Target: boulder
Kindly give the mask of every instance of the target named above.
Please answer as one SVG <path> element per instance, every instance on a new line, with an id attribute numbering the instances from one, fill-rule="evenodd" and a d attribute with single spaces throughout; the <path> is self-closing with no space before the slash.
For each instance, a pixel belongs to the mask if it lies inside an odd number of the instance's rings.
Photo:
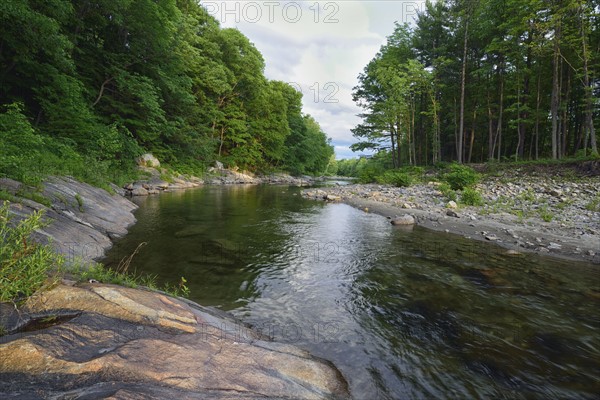
<path id="1" fill-rule="evenodd" d="M 131 195 L 134 196 L 148 196 L 149 194 L 148 190 L 146 188 L 142 187 L 136 187 L 131 191 Z"/>
<path id="2" fill-rule="evenodd" d="M 225 315 L 198 305 L 159 293 L 100 284 L 86 284 L 79 286 L 60 285 L 29 300 L 17 315 L 34 315 L 41 319 L 68 310 L 71 314 L 36 327 L 35 323 L 26 326 L 27 333 L 13 332 L 0 338 L 0 351 L 2 355 L 0 388 L 3 398 L 74 398 L 97 399 L 111 398 L 190 399 L 340 399 L 349 398 L 346 382 L 334 366 L 294 346 L 268 341 L 265 337 Z"/>
<path id="3" fill-rule="evenodd" d="M 446 208 L 452 209 L 456 209 L 458 206 L 456 202 L 451 200 L 452 201 L 450 201 L 446 204 Z"/>
<path id="4" fill-rule="evenodd" d="M 158 168 L 160 167 L 160 163 L 158 159 L 151 154 L 150 153 L 146 153 L 136 159 L 136 163 L 140 166 L 143 167 Z"/>

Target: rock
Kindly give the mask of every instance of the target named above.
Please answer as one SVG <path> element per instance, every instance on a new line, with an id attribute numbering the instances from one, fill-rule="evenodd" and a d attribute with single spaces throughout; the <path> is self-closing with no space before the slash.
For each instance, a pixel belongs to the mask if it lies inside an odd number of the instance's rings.
<path id="1" fill-rule="evenodd" d="M 330 194 L 327 194 L 324 198 L 325 200 L 333 202 L 342 200 L 340 196 L 338 196 Z"/>
<path id="2" fill-rule="evenodd" d="M 136 187 L 131 191 L 131 195 L 134 196 L 148 196 L 149 194 L 148 190 L 142 187 Z"/>
<path id="3" fill-rule="evenodd" d="M 458 206 L 456 202 L 451 200 L 452 201 L 450 201 L 446 204 L 446 208 L 452 209 L 456 209 Z"/>
<path id="4" fill-rule="evenodd" d="M 67 261 L 71 262 L 76 258 L 80 258 L 84 263 L 104 256 L 104 251 L 112 246 L 109 235 L 124 236 L 127 232 L 127 228 L 137 221 L 131 212 L 138 207 L 129 200 L 116 194 L 110 194 L 106 191 L 75 180 L 68 177 L 49 177 L 43 184 L 42 195 L 51 202 L 52 206 L 48 208 L 32 201 L 25 201 L 21 204 L 10 203 L 10 211 L 17 221 L 26 217 L 37 210 L 45 210 L 45 220 L 50 223 L 34 235 L 35 240 L 44 244 L 49 244 L 58 252 L 64 255 Z M 84 212 L 80 212 L 76 194 L 84 201 Z M 0 188 L 6 188 L 4 181 L 0 181 Z"/>
<path id="5" fill-rule="evenodd" d="M 410 204 L 406 203 L 403 203 L 401 207 L 404 209 L 411 209 L 413 208 Z"/>
<path id="6" fill-rule="evenodd" d="M 157 178 L 152 178 L 149 182 L 150 186 L 154 188 L 161 189 L 166 189 L 169 187 L 169 183 L 161 179 Z"/>
<path id="7" fill-rule="evenodd" d="M 392 219 L 391 222 L 392 225 L 411 225 L 415 224 L 415 220 L 413 216 L 409 215 L 402 215 L 404 216 L 397 217 Z"/>
<path id="8" fill-rule="evenodd" d="M 563 192 L 559 189 L 553 188 L 549 190 L 548 189 L 547 193 L 554 197 L 558 197 L 562 196 Z"/>
<path id="9" fill-rule="evenodd" d="M 109 183 L 110 188 L 118 195 L 124 197 L 126 194 L 125 190 L 112 183 Z"/>
<path id="10" fill-rule="evenodd" d="M 563 247 L 561 245 L 556 243 L 550 242 L 547 248 L 549 249 L 547 250 L 559 250 Z"/>
<path id="11" fill-rule="evenodd" d="M 205 234 L 207 232 L 207 228 L 206 225 L 187 225 L 186 227 L 179 231 L 173 235 L 177 238 L 183 238 L 196 236 Z"/>
<path id="12" fill-rule="evenodd" d="M 158 159 L 151 154 L 150 153 L 146 153 L 138 158 L 136 162 L 138 165 L 143 167 L 158 168 L 160 167 L 160 163 Z"/>
<path id="13" fill-rule="evenodd" d="M 65 315 L 49 326 L 23 334 L 18 332 L 2 337 L 0 374 L 11 377 L 0 381 L 0 393 L 9 398 L 75 398 L 98 399 L 102 398 L 197 399 L 228 399 L 241 398 L 256 399 L 342 399 L 349 398 L 347 384 L 335 367 L 294 346 L 273 342 L 224 314 L 205 308 L 194 303 L 173 298 L 157 293 L 101 284 L 86 284 L 81 286 L 60 285 L 31 299 L 19 311 L 19 315 L 45 316 L 54 315 L 59 311 Z"/>
<path id="14" fill-rule="evenodd" d="M 447 210 L 446 215 L 451 217 L 458 218 L 459 218 L 459 216 L 455 211 L 451 210 Z"/>
<path id="15" fill-rule="evenodd" d="M 224 167 L 223 163 L 219 161 L 215 161 L 214 166 L 217 170 L 223 170 L 224 168 Z"/>
<path id="16" fill-rule="evenodd" d="M 486 240 L 491 241 L 498 241 L 498 237 L 492 234 L 490 234 L 485 236 L 484 236 Z"/>

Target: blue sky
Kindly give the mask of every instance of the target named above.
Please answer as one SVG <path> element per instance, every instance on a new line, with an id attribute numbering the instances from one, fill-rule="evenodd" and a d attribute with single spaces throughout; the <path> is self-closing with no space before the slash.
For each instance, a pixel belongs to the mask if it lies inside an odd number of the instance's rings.
<path id="1" fill-rule="evenodd" d="M 252 1 L 217 0 L 200 2 L 224 27 L 236 27 L 247 36 L 264 56 L 266 64 L 265 74 L 269 79 L 280 80 L 292 84 L 303 93 L 304 112 L 312 115 L 332 140 L 338 158 L 357 157 L 348 147 L 355 141 L 350 130 L 361 121 L 356 115 L 361 111 L 354 103 L 351 96 L 352 89 L 357 83 L 357 76 L 385 42 L 385 37 L 392 33 L 395 22 L 413 22 L 416 12 L 424 7 L 424 1 L 385 0 L 365 1 L 344 0 L 340 1 L 316 1 L 312 0 L 280 1 Z"/>

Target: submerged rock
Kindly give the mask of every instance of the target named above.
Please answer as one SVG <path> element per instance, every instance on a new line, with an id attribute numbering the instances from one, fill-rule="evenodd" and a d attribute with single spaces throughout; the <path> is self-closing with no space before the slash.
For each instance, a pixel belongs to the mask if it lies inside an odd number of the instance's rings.
<path id="1" fill-rule="evenodd" d="M 61 284 L 47 292 L 31 298 L 20 311 L 20 315 L 50 316 L 58 312 L 71 311 L 72 317 L 27 333 L 14 332 L 0 338 L 0 351 L 2 355 L 0 389 L 6 398 L 83 398 L 87 399 L 120 398 L 226 399 L 230 398 L 271 399 L 291 398 L 298 399 L 348 398 L 347 384 L 335 367 L 293 346 L 270 342 L 251 329 L 220 313 L 158 293 L 109 285 L 91 284 L 72 286 Z"/>

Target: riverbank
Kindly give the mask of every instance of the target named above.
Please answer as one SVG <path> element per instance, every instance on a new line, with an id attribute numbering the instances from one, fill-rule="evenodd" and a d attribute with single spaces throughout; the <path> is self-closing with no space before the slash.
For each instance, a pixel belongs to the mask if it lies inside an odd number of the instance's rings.
<path id="1" fill-rule="evenodd" d="M 430 229 L 459 235 L 471 239 L 493 242 L 506 249 L 508 253 L 517 255 L 522 252 L 526 252 L 600 264 L 600 176 L 585 176 L 564 178 L 544 173 L 523 173 L 517 169 L 509 172 L 488 176 L 474 188 L 482 195 L 483 204 L 479 206 L 469 206 L 449 200 L 440 189 L 440 183 L 433 180 L 403 188 L 374 184 L 360 184 L 336 187 L 325 190 L 306 189 L 302 192 L 304 197 L 320 200 L 338 201 L 394 219 L 407 214 L 413 217 L 415 224 Z"/>
<path id="2" fill-rule="evenodd" d="M 143 178 L 124 186 L 120 193 L 131 197 L 152 195 L 160 193 L 197 187 L 204 185 L 269 184 L 304 187 L 313 185 L 316 181 L 314 177 L 306 176 L 294 177 L 285 173 L 275 173 L 263 175 L 257 175 L 248 171 L 225 168 L 222 163 L 216 161 L 214 166 L 208 169 L 206 175 L 202 178 L 190 175 L 183 175 L 161 167 L 160 161 L 150 154 L 146 154 L 137 159 L 138 167 Z"/>

